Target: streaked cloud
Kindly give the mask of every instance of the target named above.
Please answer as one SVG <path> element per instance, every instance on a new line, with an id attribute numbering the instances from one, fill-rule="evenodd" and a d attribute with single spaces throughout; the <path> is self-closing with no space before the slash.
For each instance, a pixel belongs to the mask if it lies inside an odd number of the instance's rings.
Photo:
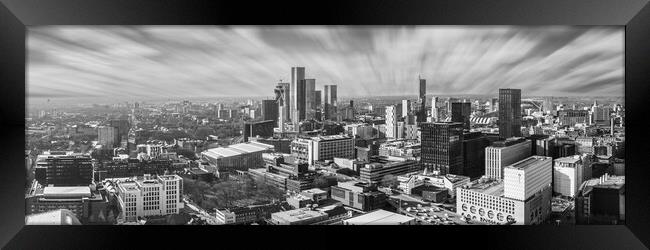
<path id="1" fill-rule="evenodd" d="M 319 89 L 325 84 L 339 84 L 339 96 L 384 95 L 416 95 L 418 75 L 427 79 L 427 94 L 496 94 L 498 88 L 522 88 L 525 95 L 623 95 L 624 57 L 624 30 L 619 27 L 583 27 L 563 26 L 541 27 L 495 26 L 238 26 L 231 27 L 213 26 L 44 26 L 30 28 L 28 38 L 28 95 L 32 97 L 92 96 L 103 97 L 197 97 L 220 96 L 272 96 L 274 84 L 280 80 L 289 81 L 291 66 L 304 66 L 308 78 L 315 78 Z"/>

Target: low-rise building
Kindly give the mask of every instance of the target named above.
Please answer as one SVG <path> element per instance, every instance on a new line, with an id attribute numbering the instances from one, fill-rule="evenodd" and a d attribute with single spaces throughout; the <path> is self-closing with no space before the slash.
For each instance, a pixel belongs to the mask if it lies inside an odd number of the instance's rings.
<path id="1" fill-rule="evenodd" d="M 101 213 L 105 216 L 109 213 L 107 207 L 109 200 L 108 195 L 96 190 L 93 191 L 90 186 L 44 187 L 35 181 L 25 197 L 25 211 L 27 215 L 43 213 L 61 209 L 65 209 L 69 211 L 84 224 L 92 222 L 93 218 L 97 216 Z"/>
<path id="2" fill-rule="evenodd" d="M 335 186 L 330 187 L 331 198 L 342 203 L 343 205 L 365 211 L 370 211 L 385 206 L 387 199 L 387 197 L 385 193 L 378 191 L 377 186 L 375 185 L 362 182 L 349 181 L 347 182 L 340 182 Z"/>
<path id="3" fill-rule="evenodd" d="M 415 225 L 415 218 L 395 213 L 380 209 L 368 213 L 348 219 L 344 220 L 343 223 L 345 225 Z"/>
<path id="4" fill-rule="evenodd" d="M 174 214 L 178 214 L 180 210 L 184 205 L 181 199 L 182 189 L 182 178 L 177 175 L 161 175 L 157 176 L 145 175 L 145 176 L 134 178 L 121 178 L 107 179 L 105 182 L 109 185 L 114 186 L 114 190 L 117 195 L 119 204 L 122 212 L 119 218 L 125 221 L 130 222 L 138 220 L 138 217 L 156 216 Z"/>

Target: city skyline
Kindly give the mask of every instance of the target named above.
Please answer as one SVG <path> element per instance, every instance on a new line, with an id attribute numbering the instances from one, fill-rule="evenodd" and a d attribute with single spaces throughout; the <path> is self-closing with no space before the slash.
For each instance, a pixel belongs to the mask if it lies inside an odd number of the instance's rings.
<path id="1" fill-rule="evenodd" d="M 497 88 L 520 88 L 528 95 L 603 96 L 623 96 L 623 29 L 607 27 L 579 27 L 559 26 L 537 27 L 502 26 L 428 26 L 391 27 L 373 26 L 361 27 L 339 26 L 257 27 L 141 26 L 50 26 L 30 28 L 28 38 L 28 69 L 27 98 L 87 97 L 148 98 L 172 98 L 222 96 L 269 96 L 278 81 L 291 82 L 290 67 L 305 67 L 305 78 L 316 78 L 317 88 L 333 83 L 343 89 L 339 96 L 365 96 L 417 95 L 417 78 L 427 79 L 428 95 L 479 94 L 496 93 Z"/>

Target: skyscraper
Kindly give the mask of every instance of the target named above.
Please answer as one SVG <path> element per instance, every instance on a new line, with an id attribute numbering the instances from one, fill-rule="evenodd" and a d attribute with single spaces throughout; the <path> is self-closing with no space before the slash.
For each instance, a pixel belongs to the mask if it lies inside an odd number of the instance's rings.
<path id="1" fill-rule="evenodd" d="M 409 100 L 402 100 L 402 111 L 401 116 L 403 117 L 407 117 L 411 110 L 411 101 Z"/>
<path id="2" fill-rule="evenodd" d="M 288 102 L 290 103 L 290 116 L 291 120 L 295 122 L 299 118 L 297 117 L 298 113 L 299 103 L 299 98 L 300 92 L 299 94 L 298 86 L 301 81 L 305 79 L 305 67 L 291 67 L 291 75 L 290 90 Z M 303 99 L 304 97 L 304 88 L 303 90 Z"/>
<path id="3" fill-rule="evenodd" d="M 420 99 L 425 99 L 426 93 L 426 79 L 419 79 L 419 95 Z"/>
<path id="4" fill-rule="evenodd" d="M 291 120 L 296 124 L 305 119 L 306 103 L 306 82 L 303 78 L 303 80 L 298 81 L 294 92 L 296 93 L 296 109 L 294 109 L 295 117 Z"/>
<path id="5" fill-rule="evenodd" d="M 304 110 L 305 115 L 305 119 L 312 119 L 314 118 L 315 110 L 315 79 L 305 79 L 305 112 Z"/>
<path id="6" fill-rule="evenodd" d="M 283 95 L 283 103 L 278 105 L 283 106 L 283 109 L 281 113 L 283 118 L 282 120 L 285 122 L 289 121 L 291 117 L 291 111 L 290 107 L 291 103 L 290 91 L 291 93 L 290 87 L 290 83 L 282 82 L 281 82 L 276 85 L 279 87 L 281 87 Z"/>
<path id="7" fill-rule="evenodd" d="M 287 119 L 286 118 L 286 111 L 287 111 L 286 107 L 288 103 L 287 103 L 285 99 L 286 97 L 285 86 L 281 85 L 277 85 L 274 91 L 275 93 L 275 100 L 278 107 L 278 119 L 277 128 L 278 126 L 280 132 L 283 133 L 284 131 L 284 123 Z"/>
<path id="8" fill-rule="evenodd" d="M 389 138 L 397 138 L 397 113 L 396 106 L 392 105 L 391 106 L 387 106 L 385 109 L 385 113 L 386 121 L 385 120 L 386 128 L 386 137 Z"/>
<path id="9" fill-rule="evenodd" d="M 451 121 L 455 122 L 459 122 L 463 123 L 463 125 L 464 129 L 469 130 L 470 128 L 470 119 L 471 107 L 471 103 L 467 102 L 454 102 L 456 103 L 452 103 L 452 117 Z"/>
<path id="10" fill-rule="evenodd" d="M 333 119 L 335 116 L 337 112 L 337 85 L 325 85 L 324 88 L 324 115 L 325 119 Z"/>
<path id="11" fill-rule="evenodd" d="M 314 103 L 313 109 L 320 109 L 322 105 L 322 91 L 320 90 L 316 90 L 314 93 Z"/>
<path id="12" fill-rule="evenodd" d="M 462 145 L 463 135 L 463 124 L 455 122 L 437 122 L 433 123 L 420 123 L 421 137 L 421 161 L 424 167 L 433 170 L 438 170 L 442 174 L 462 174 L 463 162 L 463 149 Z"/>
<path id="13" fill-rule="evenodd" d="M 500 138 L 504 139 L 511 137 L 521 137 L 521 118 L 522 120 L 521 111 L 521 89 L 499 89 L 499 109 L 498 113 L 499 133 Z"/>
<path id="14" fill-rule="evenodd" d="M 417 114 L 417 122 L 425 122 L 426 120 L 426 80 L 424 79 L 419 79 L 419 97 L 418 104 L 420 105 Z"/>
<path id="15" fill-rule="evenodd" d="M 434 122 L 437 122 L 439 117 L 438 104 L 438 97 L 434 97 L 436 96 L 432 97 L 432 102 L 431 115 Z"/>
<path id="16" fill-rule="evenodd" d="M 263 100 L 262 102 L 262 106 L 261 110 L 262 120 L 270 120 L 274 121 L 276 127 L 277 123 L 279 114 L 279 106 L 276 100 Z"/>

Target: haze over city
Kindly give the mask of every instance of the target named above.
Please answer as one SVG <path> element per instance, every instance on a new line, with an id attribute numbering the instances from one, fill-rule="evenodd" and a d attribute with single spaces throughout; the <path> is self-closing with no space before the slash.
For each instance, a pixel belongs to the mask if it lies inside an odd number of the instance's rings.
<path id="1" fill-rule="evenodd" d="M 496 94 L 494 90 L 506 87 L 523 89 L 526 95 L 553 96 L 623 96 L 623 70 L 624 30 L 620 28 L 594 27 L 444 26 L 374 26 L 366 27 L 334 26 L 251 27 L 241 26 L 45 26 L 30 28 L 28 38 L 28 66 L 27 97 L 32 98 L 88 97 L 93 98 L 157 98 L 269 96 L 278 81 L 290 82 L 289 67 L 306 66 L 306 78 L 316 78 L 316 85 L 335 84 L 341 89 L 340 96 L 378 96 L 415 95 L 417 77 L 427 78 L 428 93 L 435 95 L 474 94 Z"/>

